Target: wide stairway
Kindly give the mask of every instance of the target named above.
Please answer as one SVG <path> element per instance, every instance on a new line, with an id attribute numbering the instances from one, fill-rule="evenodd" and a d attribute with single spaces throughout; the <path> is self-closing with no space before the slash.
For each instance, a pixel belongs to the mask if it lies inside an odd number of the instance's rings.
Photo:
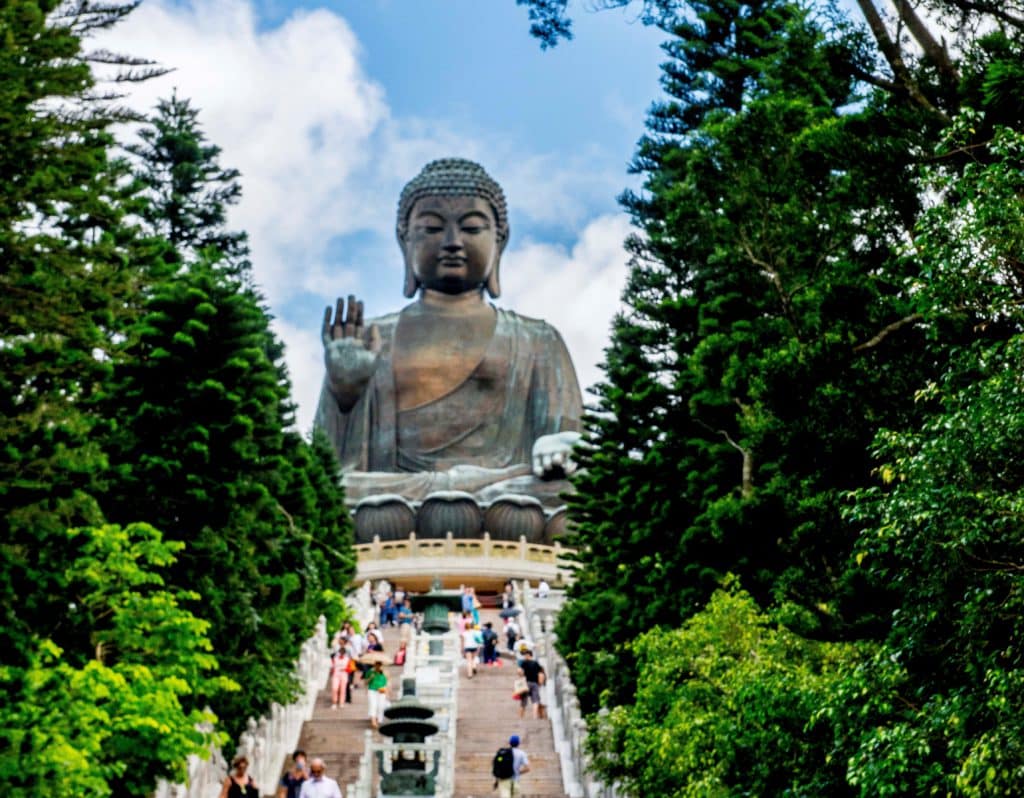
<path id="1" fill-rule="evenodd" d="M 455 798 L 479 798 L 496 795 L 491 769 L 492 758 L 499 747 L 506 745 L 510 735 L 518 734 L 530 762 L 530 772 L 523 775 L 520 784 L 522 798 L 565 798 L 559 762 L 555 752 L 550 721 L 533 719 L 532 707 L 528 707 L 524 718 L 519 718 L 519 704 L 510 697 L 516 668 L 501 638 L 502 667 L 480 667 L 472 680 L 461 669 L 459 679 L 455 789 Z M 299 745 L 310 756 L 320 756 L 325 762 L 327 774 L 338 781 L 344 794 L 357 776 L 368 728 L 366 689 L 357 678 L 358 689 L 352 693 L 353 702 L 333 711 L 330 707 L 329 685 L 320 691 L 313 717 L 303 725 Z M 390 665 L 387 670 L 393 700 L 398 697 L 402 670 Z M 398 644 L 397 629 L 387 627 L 384 631 L 385 652 L 392 655 Z M 497 631 L 502 624 L 496 610 L 483 610 L 481 622 L 491 621 Z"/>

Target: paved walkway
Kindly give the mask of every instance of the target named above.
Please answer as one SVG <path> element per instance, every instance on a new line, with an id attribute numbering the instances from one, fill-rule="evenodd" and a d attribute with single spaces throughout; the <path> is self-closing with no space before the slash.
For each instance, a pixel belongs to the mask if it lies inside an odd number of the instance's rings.
<path id="1" fill-rule="evenodd" d="M 532 718 L 532 707 L 528 707 L 524 719 L 519 719 L 519 703 L 512 698 L 512 684 L 516 674 L 515 663 L 505 649 L 503 635 L 500 639 L 503 667 L 480 667 L 473 679 L 467 678 L 464 668 L 460 673 L 457 730 L 455 798 L 480 798 L 497 795 L 491 770 L 493 756 L 499 747 L 506 745 L 510 734 L 519 734 L 522 748 L 528 755 L 532 769 L 521 778 L 522 798 L 564 798 L 560 764 L 554 748 L 551 726 L 548 720 Z M 483 610 L 481 621 L 492 621 L 496 630 L 501 630 L 501 623 L 496 610 Z"/>
<path id="2" fill-rule="evenodd" d="M 309 757 L 318 756 L 324 760 L 327 775 L 338 781 L 343 793 L 347 795 L 348 786 L 357 779 L 359 763 L 365 748 L 365 734 L 370 728 L 367 710 L 367 692 L 364 681 L 357 676 L 354 683 L 357 687 L 352 692 L 352 704 L 343 704 L 337 709 L 331 709 L 329 680 L 318 695 L 313 717 L 304 724 L 298 745 Z M 402 667 L 388 666 L 384 668 L 389 680 L 389 695 L 393 701 L 399 697 Z M 392 657 L 398 646 L 398 634 L 396 628 L 384 629 L 384 651 Z M 374 731 L 375 739 L 381 739 Z"/>
<path id="3" fill-rule="evenodd" d="M 560 766 L 554 747 L 550 721 L 532 719 L 532 708 L 527 709 L 525 718 L 519 719 L 519 704 L 510 697 L 516 669 L 514 662 L 505 650 L 502 636 L 503 667 L 480 667 L 472 680 L 467 677 L 464 669 L 460 669 L 457 730 L 455 798 L 482 798 L 496 795 L 491 769 L 492 758 L 497 749 L 506 744 L 510 734 L 518 734 L 530 759 L 531 771 L 521 778 L 522 798 L 564 798 Z M 327 774 L 338 781 L 344 793 L 357 776 L 359 761 L 365 746 L 365 734 L 368 729 L 366 687 L 357 679 L 358 689 L 353 691 L 353 703 L 331 710 L 328 685 L 320 692 L 312 719 L 304 724 L 298 745 L 310 756 L 320 756 L 325 762 Z M 401 668 L 389 666 L 387 670 L 392 701 L 399 697 Z M 390 655 L 397 649 L 398 637 L 396 628 L 384 629 L 384 651 Z M 492 621 L 496 630 L 500 630 L 501 622 L 495 610 L 483 610 L 481 621 Z"/>

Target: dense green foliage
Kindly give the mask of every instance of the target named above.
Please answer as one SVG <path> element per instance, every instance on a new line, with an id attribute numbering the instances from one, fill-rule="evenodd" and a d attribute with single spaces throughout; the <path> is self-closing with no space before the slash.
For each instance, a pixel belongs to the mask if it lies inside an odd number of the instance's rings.
<path id="1" fill-rule="evenodd" d="M 807 633 L 837 635 L 845 612 L 863 624 L 878 620 L 858 609 L 859 593 L 840 578 L 856 532 L 840 520 L 840 493 L 865 484 L 872 468 L 868 448 L 880 423 L 902 425 L 913 414 L 913 388 L 932 375 L 918 355 L 924 336 L 910 325 L 892 333 L 883 347 L 865 344 L 890 322 L 912 313 L 911 300 L 901 289 L 912 269 L 895 248 L 917 206 L 907 135 L 893 128 L 898 109 L 858 103 L 856 72 L 867 57 L 857 33 L 787 2 L 715 0 L 693 5 L 698 20 L 674 25 L 664 83 L 671 99 L 654 108 L 634 166 L 647 176 L 645 195 L 626 194 L 624 202 L 646 234 L 630 242 L 634 256 L 624 298 L 629 310 L 616 324 L 599 411 L 590 421 L 591 442 L 572 508 L 588 563 L 573 591 L 577 601 L 563 616 L 562 633 L 590 708 L 606 688 L 617 701 L 630 698 L 622 661 L 613 653 L 631 629 L 679 621 L 701 608 L 726 573 L 736 574 L 758 601 L 789 606 L 795 626 Z M 592 612 L 612 613 L 591 624 Z M 602 664 L 593 679 L 585 671 Z"/>
<path id="2" fill-rule="evenodd" d="M 218 665 L 205 631 L 210 627 L 182 605 L 197 603 L 199 594 L 167 589 L 162 575 L 184 546 L 163 541 L 159 532 L 146 524 L 134 524 L 124 528 L 111 525 L 69 531 L 65 539 L 80 553 L 60 579 L 69 610 L 67 622 L 88 633 L 88 650 L 63 649 L 51 640 L 37 637 L 26 667 L 0 667 L 3 699 L 0 739 L 0 782 L 8 796 L 136 796 L 150 793 L 158 777 L 184 780 L 187 755 L 203 752 L 211 742 L 227 739 L 201 730 L 199 724 L 214 721 L 213 715 L 185 707 L 189 696 L 239 689 L 237 685 L 213 675 Z"/>
<path id="3" fill-rule="evenodd" d="M 916 400 L 929 411 L 924 421 L 912 430 L 884 430 L 876 439 L 882 486 L 863 488 L 851 497 L 850 519 L 864 526 L 854 557 L 855 566 L 873 586 L 886 586 L 899 602 L 879 655 L 862 663 L 827 701 L 822 716 L 835 725 L 837 746 L 849 763 L 849 780 L 862 795 L 951 794 L 970 796 L 1012 796 L 1024 792 L 1024 726 L 1019 709 L 1024 705 L 1024 652 L 1020 647 L 1024 626 L 1024 553 L 1021 548 L 1024 474 L 1014 453 L 1024 440 L 1024 413 L 1021 371 L 1024 284 L 1018 271 L 1024 232 L 1024 135 L 1002 128 L 988 145 L 989 160 L 957 171 L 955 186 L 949 186 L 950 170 L 941 166 L 932 172 L 935 187 L 951 189 L 949 200 L 930 209 L 919 224 L 917 257 L 934 267 L 935 303 L 970 304 L 994 326 L 1014 329 L 1006 342 L 979 342 L 952 355 L 943 377 L 920 390 Z M 980 124 L 977 113 L 965 113 L 955 121 L 941 151 L 960 149 Z"/>
<path id="4" fill-rule="evenodd" d="M 106 129 L 114 118 L 106 104 L 84 100 L 94 83 L 82 56 L 79 39 L 69 23 L 47 25 L 46 15 L 57 3 L 13 2 L 0 7 L 0 236 L 0 510 L 4 530 L 0 542 L 0 585 L 3 622 L 0 626 L 0 648 L 17 660 L 27 635 L 47 635 L 60 624 L 63 605 L 61 571 L 68 556 L 67 526 L 100 522 L 101 516 L 89 493 L 104 456 L 92 433 L 97 420 L 82 408 L 109 377 L 115 351 L 114 334 L 124 322 L 122 309 L 139 285 L 132 231 L 124 223 L 124 197 L 118 187 L 125 168 L 109 157 L 111 139 Z"/>
<path id="5" fill-rule="evenodd" d="M 160 105 L 134 150 L 135 164 L 117 158 L 111 126 L 130 117 L 96 87 L 82 38 L 121 19 L 135 4 L 15 0 L 0 6 L 0 419 L 0 587 L 4 617 L 0 625 L 0 783 L 10 796 L 136 796 L 149 793 L 159 777 L 182 779 L 187 756 L 236 734 L 243 719 L 293 695 L 292 662 L 321 612 L 338 621 L 354 566 L 349 521 L 330 448 L 296 435 L 282 350 L 249 272 L 244 234 L 225 231 L 226 208 L 240 195 L 236 172 L 217 166 L 218 149 L 204 142 L 194 109 L 177 97 Z M 121 65 L 121 79 L 146 78 L 146 62 L 104 53 L 98 60 Z M 217 720 L 220 715 L 218 731 L 201 731 L 196 723 Z"/>
<path id="6" fill-rule="evenodd" d="M 705 609 L 676 630 L 646 632 L 628 646 L 637 661 L 630 674 L 636 685 L 635 703 L 616 707 L 596 721 L 589 741 L 601 772 L 622 784 L 630 794 L 672 798 L 738 795 L 839 796 L 849 792 L 841 788 L 844 762 L 830 756 L 831 740 L 825 719 L 807 723 L 819 707 L 821 696 L 832 693 L 840 681 L 844 664 L 862 655 L 852 645 L 809 641 L 785 629 L 758 608 L 750 596 L 734 587 L 714 593 Z"/>
<path id="7" fill-rule="evenodd" d="M 1020 4 L 931 3 L 960 24 L 938 36 L 910 3 L 897 3 L 897 13 L 917 50 L 890 30 L 871 2 L 859 3 L 868 27 L 862 31 L 834 8 L 769 0 L 642 2 L 643 12 L 670 34 L 663 80 L 668 99 L 654 105 L 633 166 L 645 177 L 643 192 L 622 198 L 642 233 L 630 241 L 631 271 L 613 334 L 571 504 L 582 568 L 558 627 L 585 708 L 611 707 L 610 720 L 594 720 L 596 767 L 638 795 L 1013 795 L 1021 792 L 1020 660 L 1021 524 L 1016 467 L 1024 214 Z M 732 625 L 714 591 L 731 573 L 753 598 Z M 751 634 L 756 663 L 743 669 L 730 636 Z M 629 642 L 652 624 L 662 627 L 634 647 Z M 819 668 L 826 647 L 837 654 L 827 671 Z"/>
<path id="8" fill-rule="evenodd" d="M 175 583 L 190 586 L 204 596 L 204 612 L 222 671 L 247 689 L 243 693 L 206 697 L 232 735 L 238 732 L 253 708 L 292 700 L 296 687 L 291 673 L 297 644 L 322 612 L 337 616 L 340 596 L 354 575 L 350 525 L 336 477 L 337 465 L 289 429 L 294 420 L 282 348 L 270 329 L 270 318 L 251 280 L 244 235 L 225 231 L 226 208 L 241 196 L 237 173 L 218 166 L 219 148 L 205 145 L 196 112 L 185 102 L 174 98 L 159 104 L 155 116 L 139 136 L 147 145 L 134 148 L 153 209 L 146 217 L 150 234 L 168 241 L 167 260 L 179 265 L 172 278 L 153 284 L 136 322 L 128 329 L 124 363 L 116 369 L 101 413 L 110 425 L 111 465 L 103 505 L 110 518 L 123 524 L 144 517 L 169 537 L 189 544 L 174 571 Z"/>

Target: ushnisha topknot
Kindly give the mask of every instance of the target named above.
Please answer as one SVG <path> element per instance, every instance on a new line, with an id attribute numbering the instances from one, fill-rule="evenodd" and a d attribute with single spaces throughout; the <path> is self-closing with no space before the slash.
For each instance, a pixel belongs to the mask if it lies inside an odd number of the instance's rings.
<path id="1" fill-rule="evenodd" d="M 489 202 L 495 214 L 496 222 L 496 237 L 500 248 L 508 240 L 509 230 L 505 195 L 499 184 L 478 164 L 467 159 L 457 158 L 445 158 L 431 161 L 404 188 L 399 198 L 397 221 L 397 235 L 400 240 L 405 240 L 408 227 L 408 218 L 414 204 L 418 199 L 428 196 L 468 196 L 479 197 Z"/>

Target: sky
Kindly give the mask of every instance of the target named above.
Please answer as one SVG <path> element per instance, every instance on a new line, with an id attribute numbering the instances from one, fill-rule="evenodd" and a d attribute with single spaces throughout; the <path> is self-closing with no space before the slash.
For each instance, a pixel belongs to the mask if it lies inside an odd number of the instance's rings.
<path id="1" fill-rule="evenodd" d="M 364 300 L 367 317 L 395 311 L 408 302 L 401 294 L 403 263 L 394 236 L 396 203 L 402 186 L 431 159 L 453 155 L 478 160 L 504 188 L 509 202 L 511 237 L 501 262 L 502 295 L 495 304 L 552 323 L 565 338 L 584 389 L 600 379 L 599 365 L 626 275 L 626 256 L 621 245 L 631 229 L 615 198 L 623 189 L 640 187 L 627 168 L 650 103 L 659 97 L 660 31 L 642 26 L 629 9 L 592 11 L 578 1 L 573 8 L 575 39 L 545 52 L 529 34 L 527 11 L 512 0 L 144 0 L 140 7 L 99 41 L 103 47 L 153 60 L 173 72 L 132 88 L 129 103 L 144 112 L 175 91 L 200 109 L 199 120 L 209 140 L 222 148 L 221 165 L 242 171 L 243 199 L 231 212 L 229 226 L 249 233 L 255 277 L 270 304 L 276 331 L 285 343 L 300 431 L 310 429 L 323 373 L 320 333 L 324 307 L 351 293 Z"/>

